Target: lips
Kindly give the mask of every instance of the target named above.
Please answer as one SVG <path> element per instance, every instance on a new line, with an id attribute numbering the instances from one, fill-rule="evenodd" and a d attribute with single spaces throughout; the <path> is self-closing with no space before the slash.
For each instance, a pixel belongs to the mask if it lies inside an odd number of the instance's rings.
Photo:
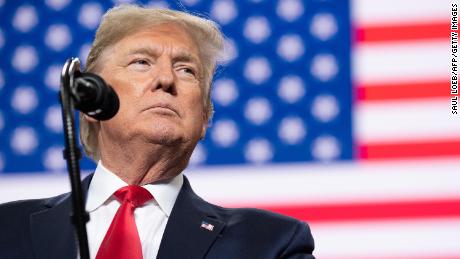
<path id="1" fill-rule="evenodd" d="M 178 116 L 180 116 L 176 108 L 171 105 L 167 103 L 157 103 L 155 104 L 150 106 L 145 109 L 146 110 L 154 110 L 163 111 L 164 113 L 168 113 L 168 111 L 173 112 Z"/>

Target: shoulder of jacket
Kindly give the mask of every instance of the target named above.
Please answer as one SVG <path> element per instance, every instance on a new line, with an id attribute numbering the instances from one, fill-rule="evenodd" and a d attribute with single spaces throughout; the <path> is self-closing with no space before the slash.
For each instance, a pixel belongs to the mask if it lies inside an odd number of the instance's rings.
<path id="1" fill-rule="evenodd" d="M 22 210 L 31 212 L 53 207 L 54 206 L 70 196 L 69 192 L 60 195 L 51 197 L 50 198 L 32 199 L 21 200 L 13 201 L 2 204 L 0 204 L 0 208 L 1 214 L 6 213 L 9 211 L 15 211 Z"/>

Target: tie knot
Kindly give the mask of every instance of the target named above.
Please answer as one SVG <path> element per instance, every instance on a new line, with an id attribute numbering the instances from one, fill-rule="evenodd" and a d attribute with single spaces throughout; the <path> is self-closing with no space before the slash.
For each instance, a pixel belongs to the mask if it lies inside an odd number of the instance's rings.
<path id="1" fill-rule="evenodd" d="M 135 185 L 130 185 L 121 188 L 117 190 L 114 194 L 114 195 L 119 201 L 123 203 L 125 202 L 129 202 L 135 206 L 133 207 L 138 207 L 142 205 L 146 202 L 154 198 L 153 197 L 145 188 Z"/>

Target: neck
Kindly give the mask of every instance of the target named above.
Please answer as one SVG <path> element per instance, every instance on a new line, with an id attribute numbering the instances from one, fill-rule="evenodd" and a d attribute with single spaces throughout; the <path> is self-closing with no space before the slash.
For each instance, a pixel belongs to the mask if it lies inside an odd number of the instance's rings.
<path id="1" fill-rule="evenodd" d="M 167 146 L 159 144 L 144 143 L 119 146 L 115 143 L 108 144 L 103 142 L 99 142 L 101 160 L 104 166 L 127 183 L 131 185 L 143 185 L 153 183 L 170 179 L 181 173 L 185 168 L 191 155 L 193 148 L 188 148 L 181 146 Z"/>

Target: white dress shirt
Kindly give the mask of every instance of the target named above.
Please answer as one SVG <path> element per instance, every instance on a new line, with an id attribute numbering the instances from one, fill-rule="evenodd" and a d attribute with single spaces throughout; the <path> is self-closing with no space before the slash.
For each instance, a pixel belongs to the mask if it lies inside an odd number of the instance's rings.
<path id="1" fill-rule="evenodd" d="M 134 215 L 142 247 L 143 259 L 152 259 L 156 258 L 165 228 L 175 202 L 183 183 L 183 176 L 180 174 L 169 181 L 156 184 L 148 184 L 143 186 L 151 193 L 154 199 L 147 202 L 142 206 L 135 209 Z M 129 185 L 106 168 L 99 162 L 89 187 L 86 208 L 90 216 L 90 220 L 87 224 L 87 228 L 90 258 L 95 258 L 98 250 L 112 221 L 113 218 L 121 204 L 112 194 L 120 188 Z"/>

